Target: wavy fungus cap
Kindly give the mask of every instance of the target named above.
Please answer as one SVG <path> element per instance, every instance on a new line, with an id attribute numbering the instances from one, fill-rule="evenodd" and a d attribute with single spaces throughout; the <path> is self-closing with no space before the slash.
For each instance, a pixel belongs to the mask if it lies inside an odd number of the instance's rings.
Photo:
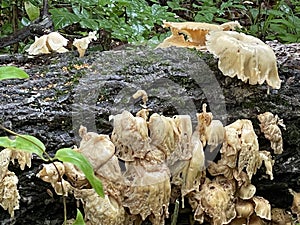
<path id="1" fill-rule="evenodd" d="M 194 47 L 198 49 L 205 46 L 206 36 L 210 31 L 234 30 L 237 26 L 239 28 L 242 26 L 236 21 L 232 21 L 221 24 L 221 25 L 205 23 L 197 22 L 170 22 L 164 21 L 163 27 L 170 27 L 172 34 L 171 36 L 167 38 L 160 44 L 156 47 L 163 48 L 172 46 L 181 47 Z M 183 34 L 187 35 L 187 41 L 185 38 Z"/>
<path id="2" fill-rule="evenodd" d="M 206 36 L 207 40 L 206 45 L 209 51 L 219 58 L 218 66 L 224 75 L 232 77 L 236 76 L 244 82 L 248 82 L 252 85 L 264 83 L 266 81 L 268 85 L 275 89 L 279 89 L 281 85 L 281 80 L 279 79 L 275 54 L 271 48 L 259 39 L 249 35 L 232 31 L 214 31 L 216 32 L 211 32 Z"/>
<path id="3" fill-rule="evenodd" d="M 57 32 L 52 32 L 50 33 L 42 36 L 38 38 L 39 37 L 35 37 L 35 42 L 25 51 L 30 55 L 48 54 L 52 53 L 50 52 L 52 51 L 60 53 L 63 53 L 69 51 L 63 46 L 66 46 L 68 43 L 68 39 L 64 38 L 62 35 Z"/>

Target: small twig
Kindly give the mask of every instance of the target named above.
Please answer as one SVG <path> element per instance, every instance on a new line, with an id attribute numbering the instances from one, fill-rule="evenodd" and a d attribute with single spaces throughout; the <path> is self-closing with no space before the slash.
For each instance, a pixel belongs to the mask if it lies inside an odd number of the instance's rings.
<path id="1" fill-rule="evenodd" d="M 48 16 L 49 14 L 49 9 L 48 0 L 43 0 L 43 5 L 42 16 Z"/>
<path id="2" fill-rule="evenodd" d="M 171 225 L 176 225 L 177 224 L 177 220 L 179 212 L 179 201 L 177 198 L 175 202 L 175 207 L 174 212 L 172 216 L 172 218 Z"/>

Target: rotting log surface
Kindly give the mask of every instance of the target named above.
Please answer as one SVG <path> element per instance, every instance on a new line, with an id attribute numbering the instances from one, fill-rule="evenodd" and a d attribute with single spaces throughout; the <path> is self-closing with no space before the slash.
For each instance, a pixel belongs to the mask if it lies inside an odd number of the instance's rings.
<path id="1" fill-rule="evenodd" d="M 149 98 L 148 107 L 159 113 L 169 116 L 184 112 L 191 114 L 195 123 L 195 110 L 201 112 L 202 103 L 207 102 L 217 119 L 221 119 L 225 125 L 239 119 L 250 119 L 253 123 L 259 137 L 260 149 L 270 149 L 270 145 L 260 132 L 258 124 L 257 115 L 264 112 L 269 111 L 283 119 L 287 129 L 283 130 L 284 150 L 283 154 L 275 156 L 274 175 L 274 180 L 270 181 L 263 176 L 263 169 L 256 174 L 253 181 L 257 188 L 257 194 L 267 198 L 273 206 L 288 209 L 291 205 L 292 197 L 288 191 L 288 187 L 300 192 L 300 102 L 300 81 L 299 44 L 285 46 L 278 43 L 270 43 L 275 50 L 278 57 L 278 62 L 280 77 L 282 81 L 282 88 L 277 91 L 272 91 L 268 96 L 266 85 L 259 85 L 251 86 L 236 79 L 223 76 L 217 68 L 217 62 L 211 55 L 204 53 L 200 54 L 188 49 L 177 49 L 173 48 L 161 50 L 140 49 L 103 52 L 91 52 L 85 57 L 80 59 L 72 52 L 61 55 L 42 56 L 31 58 L 24 56 L 0 57 L 0 61 L 3 65 L 14 64 L 26 70 L 31 78 L 27 80 L 18 80 L 0 81 L 0 122 L 8 128 L 23 134 L 29 134 L 35 136 L 45 143 L 48 152 L 53 155 L 57 149 L 78 144 L 77 130 L 80 124 L 84 125 L 91 131 L 108 134 L 112 131 L 112 126 L 108 119 L 109 115 L 120 113 L 124 108 L 134 113 L 140 109 L 141 101 L 130 98 L 131 94 L 142 88 L 149 92 Z M 57 196 L 52 197 L 48 194 L 52 187 L 38 179 L 35 175 L 40 168 L 42 161 L 34 157 L 32 168 L 21 171 L 16 165 L 9 168 L 19 176 L 19 189 L 21 197 L 20 210 L 16 210 L 14 219 L 10 219 L 9 214 L 0 207 L 0 224 L 62 224 L 63 210 L 61 198 Z M 68 198 L 68 217 L 75 217 L 75 199 Z M 187 219 L 181 219 L 177 224 L 189 224 Z M 225 103 L 226 111 L 222 110 L 222 105 L 218 102 Z M 0 136 L 7 135 L 4 131 L 0 131 Z M 214 89 L 216 82 L 219 90 Z M 209 74 L 209 67 L 214 72 Z M 204 59 L 208 66 L 200 58 Z"/>

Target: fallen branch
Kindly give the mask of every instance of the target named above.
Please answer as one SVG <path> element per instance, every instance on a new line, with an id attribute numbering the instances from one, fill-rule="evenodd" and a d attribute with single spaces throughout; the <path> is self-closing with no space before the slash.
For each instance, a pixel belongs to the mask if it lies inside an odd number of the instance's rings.
<path id="1" fill-rule="evenodd" d="M 14 44 L 24 40 L 29 37 L 32 37 L 36 35 L 44 35 L 46 30 L 52 30 L 53 28 L 53 24 L 50 15 L 46 15 L 46 16 L 40 19 L 40 18 L 35 21 L 31 24 L 19 30 L 15 33 L 9 36 L 2 38 L 0 38 L 0 49 Z"/>

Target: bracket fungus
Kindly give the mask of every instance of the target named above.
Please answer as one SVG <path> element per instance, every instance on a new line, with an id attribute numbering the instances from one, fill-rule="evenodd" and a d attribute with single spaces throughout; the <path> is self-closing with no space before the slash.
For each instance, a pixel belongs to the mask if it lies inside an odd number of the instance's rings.
<path id="1" fill-rule="evenodd" d="M 279 79 L 276 58 L 274 51 L 269 46 L 259 39 L 255 37 L 234 31 L 217 31 L 213 32 L 210 32 L 207 36 L 206 46 L 209 52 L 213 53 L 217 57 L 219 58 L 218 66 L 224 75 L 231 77 L 235 77 L 236 76 L 244 82 L 248 81 L 252 85 L 264 83 L 266 81 L 268 85 L 275 89 L 279 89 L 281 85 L 281 80 Z"/>
<path id="2" fill-rule="evenodd" d="M 265 112 L 265 113 L 258 115 L 258 119 L 260 122 L 260 126 L 261 130 L 264 134 L 267 139 L 270 140 L 271 144 L 271 148 L 273 149 L 275 154 L 281 154 L 283 151 L 283 145 L 282 134 L 280 128 L 277 126 L 279 125 L 285 129 L 285 125 L 284 125 L 282 120 L 277 117 L 279 116 L 275 115 L 275 116 L 270 112 Z"/>
<path id="3" fill-rule="evenodd" d="M 206 110 L 207 105 L 203 103 L 202 108 L 202 113 L 197 113 L 198 125 L 199 133 L 201 134 L 200 138 L 202 142 L 203 146 L 209 145 L 210 147 L 210 151 L 212 152 L 219 144 L 223 143 L 225 134 L 225 131 L 222 122 L 219 120 L 213 120 L 213 116 L 212 113 L 208 113 Z"/>
<path id="4" fill-rule="evenodd" d="M 298 223 L 300 220 L 300 193 L 296 192 L 291 189 L 289 189 L 290 194 L 293 196 L 293 200 L 291 210 L 293 211 L 291 212 L 297 215 L 297 217 Z"/>
<path id="5" fill-rule="evenodd" d="M 246 119 L 238 120 L 224 127 L 220 122 L 214 122 L 212 113 L 206 111 L 206 104 L 203 104 L 202 112 L 196 115 L 198 119 L 198 125 L 194 128 L 190 115 L 176 115 L 172 117 L 167 117 L 154 112 L 149 118 L 149 110 L 146 106 L 147 98 L 144 98 L 142 108 L 135 116 L 126 110 L 119 114 L 113 116 L 113 130 L 111 136 L 89 132 L 82 126 L 79 130 L 81 140 L 79 148 L 74 150 L 82 153 L 90 161 L 96 175 L 101 179 L 105 193 L 104 199 L 100 198 L 90 186 L 83 175 L 73 165 L 66 163 L 56 163 L 64 177 L 63 184 L 67 185 L 65 189 L 83 203 L 86 224 L 108 224 L 127 225 L 140 224 L 147 219 L 154 225 L 163 225 L 169 214 L 169 205 L 172 199 L 182 198 L 182 207 L 184 207 L 186 198 L 194 213 L 194 219 L 200 223 L 209 222 L 214 225 L 233 224 L 261 224 L 271 220 L 271 206 L 267 200 L 256 195 L 256 188 L 251 182 L 252 177 L 264 161 L 269 177 L 273 178 L 272 170 L 273 162 L 270 151 L 259 150 L 258 142 L 251 121 Z M 211 162 L 206 171 L 205 164 L 205 155 L 203 149 L 206 145 L 214 146 L 221 144 L 220 159 L 216 162 Z M 45 165 L 39 173 L 39 177 L 46 181 L 51 183 L 58 194 L 62 194 L 60 188 L 57 187 L 58 177 L 56 171 Z M 143 97 L 147 96 L 143 90 L 132 97 Z"/>
<path id="6" fill-rule="evenodd" d="M 74 194 L 75 198 L 80 200 L 83 202 L 83 206 L 85 214 L 85 218 L 86 224 L 95 225 L 125 225 L 125 211 L 123 207 L 112 197 L 107 195 L 102 199 L 93 189 L 75 189 Z"/>
<path id="7" fill-rule="evenodd" d="M 87 48 L 88 48 L 88 46 L 92 40 L 97 40 L 96 33 L 96 31 L 92 32 L 89 32 L 88 36 L 86 37 L 85 37 L 78 39 L 75 38 L 73 42 L 73 44 L 77 49 L 79 53 L 79 57 L 83 57 L 85 53 Z"/>
<path id="8" fill-rule="evenodd" d="M 198 201 L 197 208 L 193 210 L 195 210 L 194 219 L 202 224 L 205 216 L 208 216 L 211 221 L 211 224 L 216 225 L 228 224 L 236 217 L 236 213 L 235 206 L 233 201 L 234 197 L 230 192 L 221 185 L 214 181 L 205 180 L 207 181 L 201 186 L 201 191 L 197 193 L 192 197 Z"/>
<path id="9" fill-rule="evenodd" d="M 169 22 L 163 21 L 163 27 L 170 27 L 172 34 L 171 36 L 165 39 L 162 43 L 157 46 L 159 48 L 164 48 L 172 46 L 183 47 L 194 47 L 200 49 L 204 47 L 206 40 L 206 36 L 210 31 L 225 30 L 235 30 L 236 27 L 241 28 L 240 24 L 236 21 L 231 22 L 227 22 L 220 25 L 214 24 L 195 22 Z M 184 35 L 187 35 L 187 41 L 184 36 Z"/>
<path id="10" fill-rule="evenodd" d="M 54 52 L 63 53 L 69 51 L 63 46 L 67 46 L 68 42 L 68 40 L 62 36 L 62 35 L 57 32 L 52 32 L 48 34 L 40 37 L 41 38 L 35 37 L 35 41 L 26 51 L 31 55 L 48 54 L 52 52 Z"/>
<path id="11" fill-rule="evenodd" d="M 55 191 L 58 195 L 63 195 L 67 196 L 69 191 L 71 191 L 72 187 L 70 183 L 64 179 L 60 179 L 65 173 L 65 168 L 62 162 L 54 162 L 54 163 L 48 164 L 43 164 L 43 167 L 36 176 L 38 177 L 44 181 L 47 182 L 51 183 L 51 184 Z"/>
<path id="12" fill-rule="evenodd" d="M 14 159 L 17 159 L 20 166 L 21 170 L 24 170 L 25 166 L 31 167 L 31 153 L 15 150 L 8 149 L 4 149 L 0 151 L 0 206 L 2 206 L 4 210 L 8 210 L 9 214 L 14 218 L 14 210 L 19 209 L 19 202 L 20 196 L 17 188 L 18 178 L 15 173 L 8 170 L 8 168 L 10 161 L 14 163 Z"/>
<path id="13" fill-rule="evenodd" d="M 224 23 L 220 25 L 194 22 L 168 22 L 164 21 L 163 27 L 170 27 L 172 35 L 168 37 L 161 43 L 156 48 L 165 48 L 173 46 L 178 47 L 184 47 L 195 48 L 199 50 L 207 50 L 218 58 L 219 58 L 218 67 L 225 76 L 236 77 L 244 82 L 249 82 L 251 85 L 262 84 L 266 81 L 269 86 L 275 89 L 279 89 L 281 86 L 281 82 L 278 73 L 276 58 L 275 54 L 272 48 L 256 37 L 233 31 L 237 28 L 241 28 L 241 25 L 236 21 Z"/>

